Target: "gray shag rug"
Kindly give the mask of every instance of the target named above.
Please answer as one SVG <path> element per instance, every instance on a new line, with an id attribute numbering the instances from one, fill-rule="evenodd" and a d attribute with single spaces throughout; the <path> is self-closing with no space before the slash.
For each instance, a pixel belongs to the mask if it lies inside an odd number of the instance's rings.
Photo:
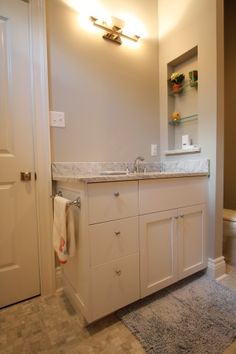
<path id="1" fill-rule="evenodd" d="M 229 289 L 215 282 L 202 273 L 193 276 L 156 293 L 148 297 L 126 307 L 118 311 L 117 315 L 130 330 L 139 340 L 148 354 L 221 354 L 225 349 L 236 338 L 236 292 Z"/>

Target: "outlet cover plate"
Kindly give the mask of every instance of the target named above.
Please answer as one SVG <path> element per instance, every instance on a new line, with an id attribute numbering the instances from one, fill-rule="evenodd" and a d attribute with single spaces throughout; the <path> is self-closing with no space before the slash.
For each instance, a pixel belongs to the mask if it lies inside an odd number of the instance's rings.
<path id="1" fill-rule="evenodd" d="M 157 156 L 157 144 L 151 144 L 151 156 Z"/>

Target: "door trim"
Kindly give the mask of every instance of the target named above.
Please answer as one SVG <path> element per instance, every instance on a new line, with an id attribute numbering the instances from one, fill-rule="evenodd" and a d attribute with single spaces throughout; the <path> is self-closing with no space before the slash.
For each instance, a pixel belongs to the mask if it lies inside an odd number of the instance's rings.
<path id="1" fill-rule="evenodd" d="M 51 164 L 50 141 L 49 119 L 48 84 L 47 53 L 45 7 L 45 0 L 29 0 L 29 6 L 30 28 L 30 38 L 32 70 L 32 86 L 34 138 L 35 160 L 35 171 L 37 172 L 36 195 L 37 220 L 38 224 L 39 260 L 41 295 L 47 295 L 52 294 L 55 290 L 55 266 L 54 253 L 52 243 L 52 204 L 50 196 L 51 194 Z"/>

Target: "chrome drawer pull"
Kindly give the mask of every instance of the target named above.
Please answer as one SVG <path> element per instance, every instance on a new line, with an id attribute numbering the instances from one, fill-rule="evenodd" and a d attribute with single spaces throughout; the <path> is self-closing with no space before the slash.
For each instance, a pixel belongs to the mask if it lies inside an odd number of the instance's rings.
<path id="1" fill-rule="evenodd" d="M 115 192 L 114 195 L 116 197 L 117 197 L 121 194 L 119 192 Z"/>
<path id="2" fill-rule="evenodd" d="M 117 276 L 120 276 L 122 272 L 120 271 L 122 270 L 116 270 L 115 272 Z"/>
<path id="3" fill-rule="evenodd" d="M 119 231 L 115 231 L 115 235 L 118 236 L 120 236 L 121 232 Z"/>

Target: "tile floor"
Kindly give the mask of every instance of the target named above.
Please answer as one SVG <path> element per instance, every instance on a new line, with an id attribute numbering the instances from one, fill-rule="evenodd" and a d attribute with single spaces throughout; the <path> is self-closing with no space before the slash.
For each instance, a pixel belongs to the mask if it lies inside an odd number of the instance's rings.
<path id="1" fill-rule="evenodd" d="M 50 353 L 61 354 L 63 353 L 72 354 L 145 354 L 140 344 L 127 328 L 113 315 L 107 317 L 87 327 L 86 327 L 82 316 L 75 312 L 63 294 L 56 294 L 55 296 L 47 297 L 38 297 L 0 310 L 0 354 L 17 354 Z M 228 266 L 227 269 L 229 276 L 220 282 L 231 288 L 236 289 L 236 268 Z M 236 340 L 231 346 L 227 348 L 224 354 L 236 354 Z"/>

